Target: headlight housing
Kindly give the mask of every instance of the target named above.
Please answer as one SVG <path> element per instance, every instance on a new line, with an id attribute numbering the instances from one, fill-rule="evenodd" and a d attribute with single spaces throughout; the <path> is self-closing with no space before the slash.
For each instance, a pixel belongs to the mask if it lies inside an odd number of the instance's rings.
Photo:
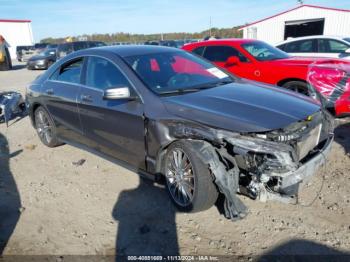
<path id="1" fill-rule="evenodd" d="M 268 141 L 263 139 L 245 136 L 239 136 L 237 137 L 232 137 L 227 139 L 228 142 L 233 145 L 233 150 L 239 166 L 246 171 L 258 174 L 279 175 L 286 172 L 296 170 L 297 168 L 297 156 L 293 147 L 287 144 Z"/>

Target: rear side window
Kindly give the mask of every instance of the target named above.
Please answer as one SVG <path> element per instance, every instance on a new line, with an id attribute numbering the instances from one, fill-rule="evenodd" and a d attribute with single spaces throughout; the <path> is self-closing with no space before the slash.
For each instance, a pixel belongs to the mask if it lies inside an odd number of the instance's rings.
<path id="1" fill-rule="evenodd" d="M 283 45 L 275 46 L 278 48 L 283 51 L 285 51 L 286 44 L 281 44 Z"/>
<path id="2" fill-rule="evenodd" d="M 192 50 L 192 52 L 200 56 L 204 56 L 203 55 L 205 48 L 205 46 L 201 46 L 201 47 L 196 48 Z"/>
<path id="3" fill-rule="evenodd" d="M 313 39 L 308 39 L 310 40 L 294 41 L 296 42 L 287 43 L 285 47 L 284 51 L 290 53 L 309 53 L 316 52 L 315 44 L 315 40 Z"/>
<path id="4" fill-rule="evenodd" d="M 58 69 L 56 71 L 51 77 L 50 79 L 53 80 L 71 83 L 75 83 L 78 84 L 80 83 L 80 79 L 83 61 L 83 59 L 79 59 L 62 66 Z"/>
<path id="5" fill-rule="evenodd" d="M 329 51 L 332 53 L 341 53 L 346 51 L 349 47 L 349 46 L 339 41 L 333 40 L 328 40 L 329 42 Z"/>
<path id="6" fill-rule="evenodd" d="M 342 53 L 350 47 L 350 44 L 349 46 L 344 43 L 341 42 L 336 40 L 324 39 L 319 39 L 318 42 L 318 52 L 323 53 Z"/>
<path id="7" fill-rule="evenodd" d="M 237 56 L 240 60 L 242 62 L 247 62 L 248 60 L 244 55 L 234 48 L 229 46 L 207 46 L 204 53 L 204 58 L 205 58 L 210 61 L 215 62 L 226 62 L 229 57 L 233 56 Z"/>
<path id="8" fill-rule="evenodd" d="M 86 77 L 86 85 L 92 87 L 99 89 L 104 90 L 111 88 L 122 87 L 131 87 L 127 79 L 115 65 L 109 61 L 105 59 L 97 57 L 89 57 L 87 66 Z"/>

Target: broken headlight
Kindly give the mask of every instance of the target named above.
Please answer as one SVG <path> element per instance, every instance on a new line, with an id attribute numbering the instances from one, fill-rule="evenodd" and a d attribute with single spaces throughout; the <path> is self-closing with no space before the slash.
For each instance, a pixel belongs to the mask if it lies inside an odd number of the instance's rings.
<path id="1" fill-rule="evenodd" d="M 280 173 L 296 169 L 296 156 L 294 148 L 287 144 L 274 142 L 261 139 L 244 136 L 235 137 L 227 139 L 228 142 L 233 145 L 233 153 L 239 167 L 249 172 L 256 174 L 267 174 Z"/>
<path id="2" fill-rule="evenodd" d="M 285 172 L 287 171 L 283 164 L 275 155 L 266 153 L 247 152 L 245 155 L 239 155 L 236 157 L 238 165 L 242 168 L 250 173 L 261 175 L 259 174 L 265 174 L 280 173 Z"/>
<path id="3" fill-rule="evenodd" d="M 285 142 L 299 139 L 307 132 L 308 128 L 308 126 L 304 123 L 306 122 L 297 122 L 286 128 L 282 130 L 278 130 L 267 133 L 261 134 L 256 134 L 256 137 L 272 141 L 281 142 Z"/>

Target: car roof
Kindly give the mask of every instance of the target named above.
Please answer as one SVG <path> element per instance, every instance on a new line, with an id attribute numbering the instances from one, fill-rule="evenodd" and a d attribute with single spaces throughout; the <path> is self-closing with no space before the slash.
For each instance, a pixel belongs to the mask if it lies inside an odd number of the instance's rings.
<path id="1" fill-rule="evenodd" d="M 146 45 L 121 45 L 117 46 L 107 46 L 91 48 L 78 51 L 81 54 L 87 54 L 92 53 L 95 51 L 102 51 L 116 54 L 122 57 L 125 57 L 137 55 L 141 55 L 158 53 L 167 52 L 172 52 L 176 51 L 179 52 L 183 51 L 177 48 L 176 48 L 160 46 Z"/>
<path id="2" fill-rule="evenodd" d="M 199 47 L 216 45 L 234 45 L 234 46 L 243 44 L 247 43 L 258 42 L 264 42 L 256 39 L 246 39 L 236 38 L 232 38 L 230 39 L 214 39 L 206 40 L 198 42 L 185 44 L 182 48 L 182 49 L 186 50 L 190 50 Z"/>
<path id="3" fill-rule="evenodd" d="M 277 43 L 276 46 L 284 44 L 301 40 L 314 39 L 328 39 L 343 40 L 343 39 L 348 37 L 344 36 L 340 36 L 324 35 L 323 35 L 315 35 L 311 36 L 299 37 L 288 39 L 284 41 Z"/>

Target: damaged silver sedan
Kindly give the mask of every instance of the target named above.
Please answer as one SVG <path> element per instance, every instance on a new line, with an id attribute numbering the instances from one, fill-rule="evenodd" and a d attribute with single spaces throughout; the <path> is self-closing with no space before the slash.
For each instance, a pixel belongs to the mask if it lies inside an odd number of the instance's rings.
<path id="1" fill-rule="evenodd" d="M 177 49 L 151 46 L 129 46 L 125 47 L 106 47 L 76 52 L 62 59 L 31 84 L 27 91 L 30 116 L 40 138 L 45 145 L 52 147 L 67 143 L 92 151 L 110 160 L 120 160 L 144 174 L 164 177 L 170 197 L 180 210 L 195 212 L 210 208 L 217 200 L 219 193 L 223 194 L 226 218 L 237 219 L 247 216 L 247 208 L 239 198 L 240 194 L 264 201 L 272 199 L 288 202 L 294 202 L 301 183 L 307 181 L 326 160 L 333 140 L 333 119 L 318 103 L 310 98 L 275 87 L 235 78 L 201 58 Z"/>

